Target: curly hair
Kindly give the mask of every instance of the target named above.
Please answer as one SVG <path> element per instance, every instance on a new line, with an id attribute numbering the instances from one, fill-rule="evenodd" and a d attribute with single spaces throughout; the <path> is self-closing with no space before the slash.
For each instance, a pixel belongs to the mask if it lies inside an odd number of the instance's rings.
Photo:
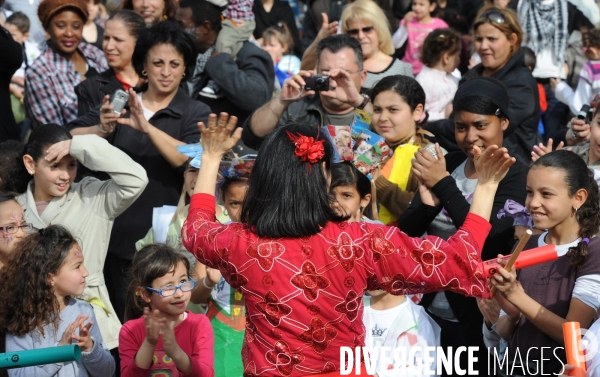
<path id="1" fill-rule="evenodd" d="M 599 189 L 592 172 L 581 158 L 573 152 L 565 150 L 559 150 L 544 155 L 531 165 L 531 169 L 542 167 L 550 167 L 563 171 L 565 175 L 564 182 L 568 190 L 569 196 L 573 196 L 578 190 L 583 189 L 587 191 L 588 195 L 587 199 L 576 212 L 576 218 L 580 227 L 579 234 L 580 237 L 590 239 L 597 233 L 600 227 L 600 206 Z M 580 266 L 585 262 L 588 252 L 588 244 L 582 240 L 575 247 L 571 247 L 567 254 L 571 259 L 571 265 L 576 266 Z"/>
<path id="2" fill-rule="evenodd" d="M 138 291 L 138 287 L 151 287 L 154 280 L 174 271 L 180 262 L 184 264 L 189 275 L 191 267 L 189 261 L 185 256 L 166 244 L 151 244 L 143 248 L 136 253 L 133 259 L 130 274 L 131 282 L 128 288 L 126 298 L 125 317 L 125 321 L 138 318 L 142 315 L 145 307 L 149 307 L 149 304 L 144 301 Z"/>
<path id="3" fill-rule="evenodd" d="M 0 332 L 12 334 L 16 336 L 22 336 L 37 329 L 44 336 L 44 326 L 52 323 L 58 331 L 60 306 L 49 279 L 52 275 L 57 275 L 63 265 L 73 245 L 77 243 L 73 236 L 64 227 L 57 225 L 53 225 L 25 237 L 15 248 L 2 272 L 0 279 Z M 15 294 L 23 291 L 27 294 Z"/>
<path id="4" fill-rule="evenodd" d="M 442 58 L 445 53 L 448 53 L 452 56 L 461 52 L 461 43 L 459 35 L 450 29 L 445 28 L 443 29 L 436 29 L 429 34 L 425 39 L 422 46 L 421 56 L 421 60 L 423 64 L 430 68 L 436 65 Z"/>

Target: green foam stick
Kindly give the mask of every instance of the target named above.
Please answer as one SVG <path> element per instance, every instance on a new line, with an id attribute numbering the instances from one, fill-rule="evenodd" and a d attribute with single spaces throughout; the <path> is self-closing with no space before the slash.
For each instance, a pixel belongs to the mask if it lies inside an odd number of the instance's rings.
<path id="1" fill-rule="evenodd" d="M 7 369 L 27 367 L 40 365 L 74 361 L 78 361 L 81 357 L 81 351 L 79 345 L 66 345 L 64 346 L 60 346 L 13 352 L 0 354 L 0 369 Z"/>

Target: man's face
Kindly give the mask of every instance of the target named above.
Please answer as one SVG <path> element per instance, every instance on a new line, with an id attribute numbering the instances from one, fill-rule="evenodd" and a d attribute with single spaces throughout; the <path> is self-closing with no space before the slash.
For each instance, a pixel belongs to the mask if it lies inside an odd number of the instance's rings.
<path id="1" fill-rule="evenodd" d="M 215 43 L 216 39 L 216 34 L 210 26 L 204 25 L 196 26 L 192 19 L 193 14 L 191 8 L 178 8 L 176 15 L 176 19 L 182 23 L 186 32 L 193 36 L 196 41 L 197 49 L 198 47 L 200 53 L 203 53 Z M 208 23 L 204 23 L 209 25 Z"/>
<path id="2" fill-rule="evenodd" d="M 360 70 L 359 66 L 356 62 L 356 57 L 354 51 L 350 48 L 341 48 L 338 52 L 334 53 L 327 49 L 324 49 L 321 53 L 317 69 L 317 74 L 325 74 L 335 68 L 342 69 L 349 73 L 356 86 L 356 88 L 359 92 L 364 83 L 366 76 L 366 72 Z M 325 106 L 337 110 L 341 110 L 349 105 L 332 98 L 323 96 L 320 96 L 321 100 Z"/>

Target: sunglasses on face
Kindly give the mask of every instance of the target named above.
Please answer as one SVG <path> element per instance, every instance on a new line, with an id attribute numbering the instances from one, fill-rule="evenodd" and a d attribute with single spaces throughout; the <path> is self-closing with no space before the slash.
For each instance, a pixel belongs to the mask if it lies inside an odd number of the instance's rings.
<path id="1" fill-rule="evenodd" d="M 482 20 L 492 21 L 501 24 L 506 22 L 506 20 L 504 16 L 500 11 L 496 10 L 488 10 L 480 15 L 479 19 Z"/>
<path id="2" fill-rule="evenodd" d="M 359 35 L 360 31 L 364 32 L 363 33 L 363 34 L 367 34 L 371 33 L 374 29 L 373 25 L 368 27 L 365 27 L 361 29 L 353 29 L 347 30 L 347 34 L 353 37 L 355 37 Z"/>

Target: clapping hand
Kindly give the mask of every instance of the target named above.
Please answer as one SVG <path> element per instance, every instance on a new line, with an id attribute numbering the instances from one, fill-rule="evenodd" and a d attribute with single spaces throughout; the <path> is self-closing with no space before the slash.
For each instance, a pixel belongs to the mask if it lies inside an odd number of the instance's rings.
<path id="1" fill-rule="evenodd" d="M 442 179 L 448 175 L 445 159 L 442 151 L 437 142 L 435 145 L 437 158 L 432 155 L 429 151 L 424 148 L 419 149 L 415 154 L 415 157 L 412 161 L 412 172 L 426 187 L 431 188 Z"/>
<path id="2" fill-rule="evenodd" d="M 553 140 L 551 137 L 548 141 L 546 146 L 544 146 L 542 142 L 537 145 L 533 145 L 533 150 L 531 153 L 533 162 L 537 161 L 539 158 L 548 153 L 552 152 Z M 564 147 L 564 142 L 561 141 L 557 146 L 555 150 L 560 150 Z M 570 148 L 567 149 L 570 150 Z"/>
<path id="3" fill-rule="evenodd" d="M 91 337 L 90 330 L 94 323 L 91 321 L 86 324 L 81 323 L 79 326 L 79 335 L 73 334 L 72 338 L 77 341 L 73 344 L 78 344 L 83 352 L 90 352 L 92 349 L 94 343 Z"/>
<path id="4" fill-rule="evenodd" d="M 510 156 L 507 149 L 493 145 L 488 147 L 482 152 L 478 146 L 474 146 L 475 152 L 475 158 L 474 162 L 478 177 L 478 184 L 493 184 L 497 185 L 506 175 L 510 167 L 516 162 L 515 158 Z"/>
<path id="5" fill-rule="evenodd" d="M 89 333 L 89 330 L 93 324 L 93 322 L 89 322 L 88 324 L 84 325 L 83 324 L 89 317 L 89 315 L 78 315 L 75 321 L 70 324 L 65 330 L 58 344 L 60 346 L 75 344 L 79 345 L 84 352 L 89 352 L 93 346 L 93 342 Z M 75 331 L 78 327 L 80 331 L 79 336 L 75 335 Z M 78 342 L 73 343 L 73 340 L 75 340 Z"/>
<path id="6" fill-rule="evenodd" d="M 154 310 L 152 313 L 149 308 L 145 307 L 143 316 L 146 332 L 146 342 L 153 346 L 157 345 L 159 335 L 160 335 L 162 330 L 165 325 L 165 319 L 160 316 L 159 310 Z"/>

